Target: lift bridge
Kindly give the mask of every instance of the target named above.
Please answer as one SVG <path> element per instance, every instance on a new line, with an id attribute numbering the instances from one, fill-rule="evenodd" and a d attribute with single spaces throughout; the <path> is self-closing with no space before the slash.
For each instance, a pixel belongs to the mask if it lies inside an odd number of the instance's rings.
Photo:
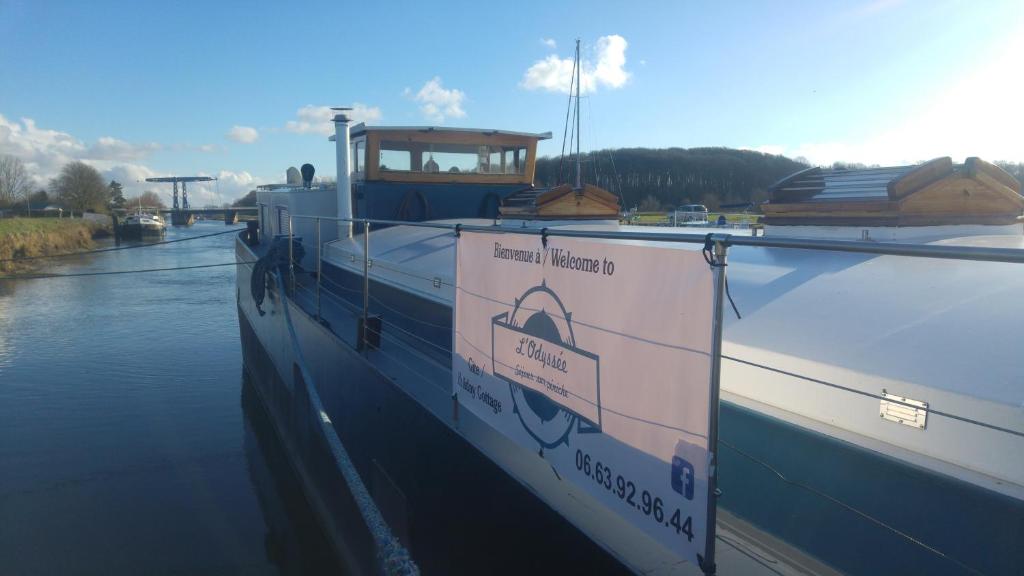
<path id="1" fill-rule="evenodd" d="M 171 182 L 173 185 L 173 202 L 171 212 L 171 221 L 172 225 L 181 226 L 188 226 L 193 224 L 195 220 L 195 211 L 191 210 L 188 199 L 186 183 L 191 182 L 203 182 L 216 181 L 218 178 L 206 176 L 170 176 L 162 177 L 146 178 L 146 182 Z M 179 205 L 178 187 L 179 181 L 181 184 L 181 202 Z"/>

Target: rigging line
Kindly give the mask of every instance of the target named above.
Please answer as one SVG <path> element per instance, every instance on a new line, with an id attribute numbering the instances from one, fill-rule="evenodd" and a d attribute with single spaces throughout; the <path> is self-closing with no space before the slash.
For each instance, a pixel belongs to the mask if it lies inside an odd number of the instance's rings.
<path id="1" fill-rule="evenodd" d="M 982 572 L 945 553 L 874 517 L 814 487 L 799 481 L 791 479 L 770 464 L 742 450 L 725 440 L 719 438 L 718 442 L 740 455 L 770 471 L 785 483 L 804 489 L 845 509 L 875 524 L 888 530 L 910 542 L 928 551 L 952 562 L 971 573 L 985 576 Z"/>
<path id="2" fill-rule="evenodd" d="M 390 265 L 384 261 L 380 261 L 371 259 L 371 267 L 377 267 L 381 269 L 387 270 L 413 278 L 433 283 L 434 279 L 433 277 L 422 276 Z M 446 282 L 442 279 L 441 282 L 442 285 L 454 287 L 452 283 Z M 352 272 L 362 278 L 362 271 Z M 378 275 L 378 279 L 384 279 L 385 277 Z"/>
<path id="3" fill-rule="evenodd" d="M 442 384 L 436 383 L 433 378 L 428 377 L 399 359 L 395 356 L 388 354 L 380 347 L 372 348 L 373 352 L 380 355 L 394 363 L 402 367 L 413 376 L 421 380 L 430 385 L 443 391 L 450 392 L 450 388 Z M 377 334 L 383 337 L 387 337 L 369 327 L 366 330 Z M 445 368 L 438 363 L 432 362 L 440 368 Z M 397 378 L 388 376 L 394 381 Z M 392 341 L 394 342 L 393 336 Z"/>
<path id="4" fill-rule="evenodd" d="M 0 262 L 8 262 L 43 259 L 85 255 L 97 253 L 109 252 L 168 244 L 217 236 L 232 233 L 236 233 L 241 229 L 237 228 L 233 229 L 209 234 L 143 244 L 139 244 L 106 248 L 85 251 L 33 256 L 0 259 Z"/>
<path id="5" fill-rule="evenodd" d="M 418 319 L 402 312 L 386 304 L 371 293 L 370 298 L 378 303 L 378 305 L 396 314 L 404 317 L 409 320 L 425 326 L 448 330 L 450 330 L 451 326 L 437 324 Z M 325 276 L 323 280 L 333 285 L 342 290 L 356 294 L 362 294 L 362 290 L 353 289 L 342 286 Z M 343 299 L 343 296 L 332 294 L 329 288 L 327 292 L 339 299 Z M 348 304 L 355 306 L 354 302 Z"/>
<path id="6" fill-rule="evenodd" d="M 426 381 L 430 381 L 432 385 L 444 389 L 451 380 L 450 376 L 451 370 L 450 365 L 439 361 L 423 351 L 410 346 L 410 343 L 404 341 L 399 337 L 376 330 L 369 326 L 367 326 L 366 330 L 379 336 L 383 339 L 397 346 L 401 346 L 404 352 L 409 352 L 413 353 L 423 362 L 428 363 L 437 370 L 447 372 L 448 376 L 442 375 L 440 384 L 434 382 L 435 379 L 430 378 L 423 374 L 416 374 Z M 403 364 L 407 369 L 415 371 L 412 367 L 407 364 Z M 379 347 L 374 349 L 383 352 L 382 348 Z"/>
<path id="7" fill-rule="evenodd" d="M 750 366 L 760 368 L 765 370 L 833 388 L 851 393 L 916 409 L 921 407 L 872 393 L 799 374 L 727 355 L 722 353 L 722 358 Z M 1021 432 L 970 418 L 934 409 L 930 405 L 927 410 L 928 413 L 937 415 L 1020 437 L 1024 437 L 1024 432 Z"/>
<path id="8" fill-rule="evenodd" d="M 598 156 L 595 152 L 594 137 L 595 130 L 594 129 L 592 115 L 592 105 L 590 97 L 586 97 L 588 118 L 588 139 L 590 152 L 588 154 L 588 159 L 592 164 L 594 176 L 594 185 L 599 186 L 598 160 Z"/>
<path id="9" fill-rule="evenodd" d="M 710 352 L 702 350 L 643 337 L 604 327 L 572 315 L 571 324 L 583 326 L 608 334 L 665 348 L 677 350 L 703 356 L 709 356 Z M 464 294 L 510 308 L 516 308 L 515 304 L 501 301 L 469 290 L 465 288 L 457 288 Z M 529 312 L 543 312 L 543 309 L 520 304 L 518 308 Z M 548 315 L 568 322 L 570 319 L 554 312 L 546 312 Z"/>
<path id="10" fill-rule="evenodd" d="M 361 314 L 361 310 L 354 304 L 328 289 L 322 289 L 321 294 L 329 297 L 339 304 L 343 308 L 345 312 L 355 315 Z M 299 284 L 305 290 L 306 290 L 315 297 L 315 291 L 307 286 Z"/>
<path id="11" fill-rule="evenodd" d="M 355 294 L 362 294 L 362 289 L 357 289 L 351 288 L 344 286 L 325 275 L 321 279 L 322 281 L 330 284 L 343 291 L 348 292 Z M 341 297 L 340 295 L 337 296 Z"/>
<path id="12" fill-rule="evenodd" d="M 451 325 L 442 325 L 418 319 L 387 304 L 379 298 L 374 295 L 371 290 L 370 299 L 376 302 L 379 306 L 411 321 L 426 326 L 440 329 L 451 330 Z M 344 287 L 325 275 L 322 280 L 344 291 L 356 294 L 362 294 L 362 290 Z M 337 297 L 342 298 L 339 294 Z"/>
<path id="13" fill-rule="evenodd" d="M 383 324 L 404 334 L 411 338 L 415 339 L 445 353 L 446 355 L 451 353 L 451 350 L 429 340 L 405 329 L 392 322 L 382 319 Z"/>
<path id="14" fill-rule="evenodd" d="M 722 358 L 818 384 L 878 400 L 883 400 L 916 409 L 916 406 L 893 399 L 885 398 L 879 395 L 867 392 L 764 365 L 723 354 Z M 928 412 L 941 416 L 1020 437 L 1024 437 L 1024 433 L 966 417 L 934 409 L 929 406 Z M 377 297 L 370 295 L 372 299 L 385 308 L 421 324 L 437 328 L 451 328 L 416 319 L 384 304 Z M 640 339 L 637 337 L 623 334 L 574 318 L 572 322 L 594 329 L 631 338 Z M 705 353 L 698 351 L 665 343 L 639 339 L 646 342 L 658 345 L 681 349 L 696 353 Z M 512 307 L 511 303 L 502 302 L 477 294 L 469 292 L 463 288 L 463 292 L 500 304 Z M 354 290 L 338 286 L 339 288 L 355 293 L 362 293 L 358 290 Z M 539 311 L 529 307 L 522 307 L 530 311 Z M 329 283 L 337 285 L 327 277 L 325 278 Z"/>
<path id="15" fill-rule="evenodd" d="M 376 302 L 382 307 L 409 320 L 425 326 L 432 327 L 440 329 L 451 330 L 451 325 L 442 325 L 418 319 L 400 311 L 386 304 L 371 293 L 370 298 Z"/>
<path id="16" fill-rule="evenodd" d="M 612 153 L 612 149 L 610 147 L 606 149 L 612 169 L 612 173 L 614 178 L 613 180 L 618 186 L 618 195 L 621 203 L 622 201 L 622 189 L 621 178 L 619 174 L 615 165 L 614 160 Z"/>
<path id="17" fill-rule="evenodd" d="M 576 394 L 569 390 L 565 390 L 566 394 L 572 396 L 577 399 L 596 408 L 603 413 L 610 413 L 631 421 L 638 422 L 665 429 L 683 433 L 693 437 L 707 440 L 706 435 L 669 424 L 648 419 L 619 411 L 600 404 Z M 481 354 L 485 358 L 491 362 L 492 366 L 499 364 L 512 371 L 518 368 L 494 358 L 486 351 L 481 349 L 460 332 L 456 331 L 456 335 L 472 348 Z"/>
<path id="18" fill-rule="evenodd" d="M 573 74 L 570 81 L 569 94 L 566 117 L 563 132 L 563 139 L 558 172 L 558 176 L 556 181 L 556 185 L 562 184 L 562 173 L 565 154 L 566 140 L 566 136 L 568 132 L 569 122 L 569 111 L 571 111 L 573 82 L 575 81 L 575 67 L 576 63 L 574 62 Z"/>
<path id="19" fill-rule="evenodd" d="M 0 280 L 22 280 L 56 278 L 87 277 L 92 276 L 117 275 L 140 273 L 158 272 L 197 269 L 240 265 L 249 264 L 249 262 L 239 261 L 235 262 L 175 267 L 110 271 L 62 274 L 58 273 L 52 274 L 33 274 L 6 276 L 0 276 Z"/>

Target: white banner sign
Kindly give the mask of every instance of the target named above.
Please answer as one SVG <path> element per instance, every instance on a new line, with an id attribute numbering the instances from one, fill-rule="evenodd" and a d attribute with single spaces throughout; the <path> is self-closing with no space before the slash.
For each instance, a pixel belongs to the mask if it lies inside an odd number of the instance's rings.
<path id="1" fill-rule="evenodd" d="M 600 502 L 694 564 L 705 552 L 707 527 L 708 457 L 713 275 L 699 251 L 553 237 L 544 248 L 537 236 L 463 232 L 457 243 L 454 386 L 459 403 L 504 434 L 549 461 L 562 478 L 586 490 Z"/>

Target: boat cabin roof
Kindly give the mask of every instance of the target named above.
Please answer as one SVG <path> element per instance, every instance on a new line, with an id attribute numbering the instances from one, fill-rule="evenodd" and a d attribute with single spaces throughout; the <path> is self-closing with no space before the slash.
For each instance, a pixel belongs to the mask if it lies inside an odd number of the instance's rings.
<path id="1" fill-rule="evenodd" d="M 926 226 L 952 224 L 1011 224 L 1020 221 L 1024 207 L 1020 182 L 997 166 L 973 157 L 955 166 L 949 157 L 942 157 L 919 165 L 837 170 L 814 167 L 798 172 L 769 187 L 769 202 L 762 205 L 766 224 L 795 225 Z"/>
<path id="2" fill-rule="evenodd" d="M 367 126 L 361 123 L 350 130 L 354 180 L 429 183 L 503 184 L 532 185 L 537 141 L 551 139 L 551 133 L 532 133 L 490 129 L 452 128 L 429 126 Z"/>
<path id="3" fill-rule="evenodd" d="M 442 127 L 438 126 L 367 126 L 364 122 L 351 127 L 350 134 L 353 138 L 374 132 L 416 132 L 428 134 L 478 134 L 492 136 L 505 136 L 524 137 L 538 141 L 552 138 L 552 132 L 535 133 L 490 129 Z M 329 139 L 334 142 L 333 134 Z"/>

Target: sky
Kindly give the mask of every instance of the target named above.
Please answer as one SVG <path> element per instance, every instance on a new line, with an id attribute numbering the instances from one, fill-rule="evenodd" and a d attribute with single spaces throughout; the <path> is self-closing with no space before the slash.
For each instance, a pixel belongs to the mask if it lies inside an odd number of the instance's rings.
<path id="1" fill-rule="evenodd" d="M 0 153 L 21 157 L 40 186 L 71 160 L 81 160 L 124 184 L 128 195 L 153 188 L 169 200 L 169 186 L 140 182 L 149 176 L 210 175 L 220 178 L 215 185 L 189 187 L 193 205 L 218 204 L 238 198 L 256 185 L 283 181 L 286 168 L 309 162 L 328 178 L 335 173 L 329 106 L 352 106 L 354 118 L 371 124 L 492 128 L 556 134 L 539 148 L 540 155 L 559 154 L 575 39 L 581 40 L 583 57 L 582 148 L 727 146 L 803 158 L 822 166 L 837 161 L 889 165 L 918 162 L 942 156 L 1024 161 L 1024 2 L 929 0 L 672 2 L 548 2 L 323 2 L 97 1 L 0 0 Z"/>

